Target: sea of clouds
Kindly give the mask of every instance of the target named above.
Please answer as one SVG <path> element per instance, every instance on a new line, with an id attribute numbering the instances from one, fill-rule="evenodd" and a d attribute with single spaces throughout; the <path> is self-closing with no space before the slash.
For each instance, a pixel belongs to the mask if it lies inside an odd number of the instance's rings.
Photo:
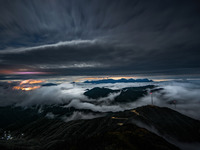
<path id="1" fill-rule="evenodd" d="M 140 106 L 147 105 L 151 104 L 151 98 L 150 93 L 136 101 L 125 103 L 113 103 L 114 99 L 121 93 L 119 92 L 110 94 L 106 97 L 97 99 L 90 99 L 84 95 L 85 90 L 91 89 L 95 87 L 104 87 L 112 89 L 121 89 L 127 87 L 134 87 L 143 86 L 151 84 L 157 85 L 159 87 L 164 89 L 153 93 L 153 97 L 154 105 L 162 106 L 171 108 L 176 110 L 193 118 L 200 119 L 200 80 L 190 80 L 182 81 L 167 81 L 163 82 L 141 83 L 126 83 L 104 84 L 97 84 L 76 83 L 76 85 L 69 83 L 63 83 L 58 85 L 52 86 L 42 86 L 38 89 L 30 91 L 12 90 L 12 88 L 5 88 L 5 84 L 7 85 L 8 83 L 1 84 L 0 89 L 0 106 L 7 106 L 9 105 L 26 107 L 38 105 L 47 105 L 62 104 L 62 107 L 68 108 L 72 107 L 78 109 L 84 110 L 85 109 L 90 110 L 96 112 L 115 112 L 122 111 L 135 108 Z M 82 114 L 75 112 L 74 116 L 84 116 L 83 118 L 87 118 Z M 174 100 L 176 101 L 176 106 L 173 104 L 168 103 Z"/>

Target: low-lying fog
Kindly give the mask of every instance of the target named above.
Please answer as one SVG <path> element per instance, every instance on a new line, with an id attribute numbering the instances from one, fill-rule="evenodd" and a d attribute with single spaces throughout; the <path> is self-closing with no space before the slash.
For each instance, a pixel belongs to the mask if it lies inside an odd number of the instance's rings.
<path id="1" fill-rule="evenodd" d="M 134 108 L 139 106 L 151 104 L 151 98 L 150 93 L 134 102 L 130 102 L 118 103 L 113 102 L 116 96 L 120 95 L 120 92 L 113 93 L 105 97 L 97 99 L 90 99 L 84 95 L 85 90 L 91 89 L 95 87 L 105 87 L 111 89 L 121 89 L 127 87 L 135 87 L 149 85 L 156 85 L 164 90 L 158 91 L 153 93 L 153 100 L 155 105 L 169 107 L 187 115 L 200 120 L 200 81 L 196 80 L 187 80 L 185 81 L 171 81 L 159 82 L 137 83 L 120 83 L 110 84 L 112 83 L 104 84 L 96 84 L 78 83 L 74 84 L 70 83 L 64 83 L 57 85 L 46 86 L 42 86 L 36 89 L 27 91 L 13 89 L 13 84 L 9 83 L 2 83 L 0 87 L 0 106 L 14 105 L 17 106 L 28 106 L 39 105 L 62 104 L 66 105 L 63 107 L 73 107 L 77 109 L 88 109 L 94 111 L 103 112 L 107 112 L 111 111 L 114 112 L 121 111 Z M 176 101 L 176 106 L 173 104 L 169 104 L 169 102 L 174 100 Z M 15 83 L 15 86 L 21 84 L 19 83 Z M 96 103 L 96 101 L 101 101 L 101 103 Z"/>

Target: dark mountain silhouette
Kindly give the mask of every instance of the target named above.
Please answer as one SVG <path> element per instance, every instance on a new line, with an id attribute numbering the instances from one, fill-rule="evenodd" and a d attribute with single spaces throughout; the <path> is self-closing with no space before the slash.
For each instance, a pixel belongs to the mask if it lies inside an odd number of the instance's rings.
<path id="1" fill-rule="evenodd" d="M 53 83 L 45 83 L 47 84 L 42 84 L 42 86 L 57 86 L 57 84 Z"/>
<path id="2" fill-rule="evenodd" d="M 114 90 L 106 88 L 104 88 L 96 87 L 90 90 L 88 90 L 83 94 L 85 95 L 89 98 L 96 99 L 104 97 L 107 97 L 109 94 L 114 93 L 120 92 L 120 90 Z"/>
<path id="3" fill-rule="evenodd" d="M 0 128 L 8 128 L 12 130 L 14 129 L 18 129 L 20 127 L 30 123 L 38 119 L 40 115 L 37 109 L 33 109 L 29 108 L 30 109 L 25 109 L 21 107 L 8 106 L 6 107 L 0 107 Z"/>
<path id="4" fill-rule="evenodd" d="M 109 83 L 128 83 L 143 82 L 153 82 L 153 80 L 145 79 L 131 79 L 133 78 L 129 79 L 121 78 L 123 79 L 116 80 L 112 79 L 108 79 L 96 80 L 88 81 L 88 80 L 83 83 L 87 83 L 96 84 Z"/>
<path id="5" fill-rule="evenodd" d="M 90 110 L 84 109 L 84 110 L 73 108 L 74 107 L 69 108 L 61 107 L 65 105 L 44 105 L 40 107 L 35 106 L 29 107 L 31 108 L 16 107 L 12 106 L 0 107 L 0 120 L 1 118 L 0 125 L 0 129 L 10 130 L 14 130 L 24 126 L 32 122 L 44 117 L 50 112 L 57 116 L 58 117 L 62 117 L 63 115 L 67 116 L 71 116 L 73 113 L 74 112 L 79 111 L 77 112 L 82 112 L 86 114 L 88 113 L 96 114 L 101 114 L 98 112 L 93 112 Z M 2 134 L 1 130 L 0 133 L 1 134 Z"/>
<path id="6" fill-rule="evenodd" d="M 173 110 L 166 107 L 159 107 L 152 105 L 147 105 L 149 106 L 145 106 L 137 108 L 131 111 L 135 113 L 135 114 L 134 118 L 133 115 L 128 111 L 122 112 L 124 113 L 118 113 L 119 117 L 123 116 L 132 117 L 133 121 L 133 122 L 138 121 L 144 125 L 151 127 L 152 127 L 157 130 L 157 132 L 161 135 L 165 136 L 168 138 L 174 138 L 182 142 L 200 142 L 200 121 L 193 119 Z"/>
<path id="7" fill-rule="evenodd" d="M 33 121 L 27 124 L 10 131 L 15 138 L 15 140 L 4 141 L 6 140 L 0 140 L 0 149 L 43 149 L 48 150 L 61 149 L 123 149 L 144 150 L 148 149 L 165 150 L 173 150 L 180 149 L 165 140 L 173 138 L 181 142 L 193 142 L 200 143 L 200 123 L 199 121 L 186 116 L 168 108 L 164 108 L 148 105 L 150 106 L 145 106 L 134 109 L 116 113 L 109 113 L 103 117 L 87 120 L 75 120 L 66 123 L 57 118 L 53 119 L 48 119 L 43 116 L 38 117 L 38 119 L 33 119 Z M 24 133 L 24 138 L 19 137 L 20 133 Z M 151 128 L 157 131 L 153 134 Z M 161 138 L 165 136 L 165 139 Z"/>

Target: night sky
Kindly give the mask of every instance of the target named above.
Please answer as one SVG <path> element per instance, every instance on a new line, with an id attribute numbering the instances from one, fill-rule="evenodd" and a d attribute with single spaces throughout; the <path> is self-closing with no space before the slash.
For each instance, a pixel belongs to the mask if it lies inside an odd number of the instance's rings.
<path id="1" fill-rule="evenodd" d="M 156 75 L 177 76 L 200 76 L 200 4 L 199 0 L 119 0 L 0 0 L 0 79 L 5 79 L 16 76 L 21 79 L 24 75 L 52 76 L 77 75 L 82 76 L 95 75 L 99 76 L 104 75 L 139 75 L 152 76 Z"/>

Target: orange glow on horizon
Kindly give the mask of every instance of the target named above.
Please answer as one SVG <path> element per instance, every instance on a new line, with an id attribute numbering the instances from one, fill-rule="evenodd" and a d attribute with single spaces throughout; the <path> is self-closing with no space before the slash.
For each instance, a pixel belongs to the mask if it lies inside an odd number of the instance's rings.
<path id="1" fill-rule="evenodd" d="M 27 87 L 19 86 L 15 86 L 14 85 L 13 90 L 19 90 L 28 91 L 37 89 L 41 87 L 42 86 L 37 86 Z"/>
<path id="2" fill-rule="evenodd" d="M 45 74 L 56 74 L 53 72 L 46 72 L 33 70 L 27 69 L 0 69 L 0 74 L 7 75 L 32 75 L 37 74 L 39 75 L 42 74 L 40 75 Z"/>
<path id="3" fill-rule="evenodd" d="M 37 89 L 41 87 L 42 86 L 32 86 L 34 87 L 30 87 L 22 88 L 22 90 L 28 91 Z"/>
<path id="4" fill-rule="evenodd" d="M 28 91 L 33 90 L 40 88 L 41 86 L 37 84 L 45 82 L 44 80 L 36 80 L 30 79 L 28 80 L 24 80 L 20 82 L 18 86 L 15 86 L 11 89 L 16 90 Z"/>
<path id="5" fill-rule="evenodd" d="M 0 70 L 0 74 L 12 74 L 13 71 L 9 70 Z"/>
<path id="6" fill-rule="evenodd" d="M 19 86 L 15 86 L 11 89 L 16 90 L 20 90 L 22 88 Z"/>
<path id="7" fill-rule="evenodd" d="M 36 84 L 44 82 L 43 80 L 35 80 L 29 79 L 31 80 L 27 80 L 21 81 L 20 85 L 27 84 Z"/>
<path id="8" fill-rule="evenodd" d="M 158 82 L 167 81 L 174 80 L 172 79 L 154 79 L 154 81 Z"/>

